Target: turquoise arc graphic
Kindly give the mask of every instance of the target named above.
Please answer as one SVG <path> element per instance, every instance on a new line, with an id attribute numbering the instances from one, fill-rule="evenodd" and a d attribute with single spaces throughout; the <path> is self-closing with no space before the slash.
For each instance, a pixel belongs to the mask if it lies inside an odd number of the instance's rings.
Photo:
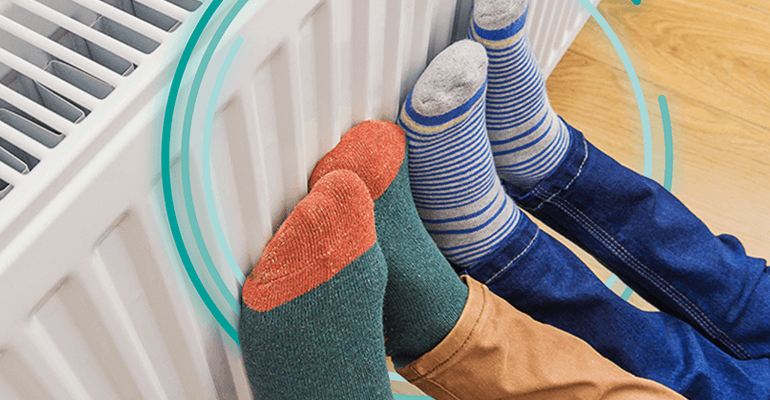
<path id="1" fill-rule="evenodd" d="M 644 176 L 651 179 L 653 154 L 652 149 L 652 139 L 649 116 L 640 81 L 631 61 L 621 42 L 606 20 L 591 2 L 590 0 L 578 0 L 600 26 L 613 45 L 620 58 L 629 77 L 637 102 L 642 122 L 644 149 Z M 666 152 L 664 187 L 670 192 L 671 188 L 673 169 L 673 144 L 668 106 L 665 96 L 660 95 L 659 100 L 664 128 Z M 620 296 L 627 301 L 634 292 L 627 286 Z M 617 280 L 617 276 L 613 274 L 604 284 L 610 288 Z M 633 1 L 638 5 L 641 1 Z"/>
<path id="2" fill-rule="evenodd" d="M 200 39 L 204 29 L 222 3 L 222 0 L 213 0 L 208 6 L 197 23 L 190 37 L 183 50 L 180 61 L 173 76 L 165 109 L 161 145 L 161 170 L 164 204 L 174 244 L 186 271 L 196 291 L 206 307 L 225 332 L 235 343 L 239 343 L 237 331 L 217 307 L 212 298 L 206 290 L 192 262 L 190 255 L 183 239 L 177 215 L 172 188 L 170 161 L 171 129 L 173 125 L 175 107 L 184 74 L 190 61 L 193 50 Z M 239 0 L 226 16 L 215 33 L 210 47 L 214 49 L 219 40 L 214 40 L 218 34 L 220 39 L 234 18 L 246 2 L 245 0 Z"/>
<path id="3" fill-rule="evenodd" d="M 179 89 L 194 49 L 215 12 L 222 5 L 222 0 L 214 0 L 209 5 L 198 22 L 183 50 L 182 56 L 174 75 L 165 111 L 161 150 L 162 183 L 164 204 L 175 245 L 187 273 L 196 291 L 206 307 L 228 336 L 238 343 L 237 331 L 209 294 L 196 270 L 187 247 L 183 239 L 176 211 L 176 206 L 170 178 L 171 133 Z M 207 213 L 215 232 L 218 245 L 236 279 L 242 284 L 244 277 L 237 265 L 225 238 L 213 204 L 213 192 L 211 187 L 210 154 L 211 122 L 221 88 L 229 68 L 243 40 L 237 38 L 232 45 L 218 74 L 208 105 L 204 132 L 203 165 L 202 169 Z M 644 175 L 650 178 L 652 166 L 652 153 L 649 117 L 639 81 L 629 58 L 610 26 L 589 0 L 577 0 L 585 7 L 606 33 L 622 60 L 633 86 L 642 121 L 645 153 Z M 203 76 L 216 48 L 235 17 L 245 4 L 247 0 L 240 0 L 235 3 L 218 27 L 207 46 L 200 64 L 197 68 L 184 116 L 183 142 L 189 141 L 191 116 L 195 109 L 195 102 Z M 186 213 L 197 232 L 193 232 L 198 251 L 202 254 L 209 254 L 199 230 L 191 195 L 185 190 Z M 235 313 L 239 310 L 223 284 L 219 284 L 222 280 L 210 258 L 202 257 L 210 275 Z M 664 115 L 664 127 L 666 131 L 666 188 L 670 189 L 671 165 L 673 158 L 670 145 L 670 125 L 667 106 Z M 183 166 L 188 172 L 184 176 L 183 186 L 189 187 L 189 153 L 188 146 L 183 152 Z M 665 97 L 660 96 L 661 110 L 665 104 Z"/>

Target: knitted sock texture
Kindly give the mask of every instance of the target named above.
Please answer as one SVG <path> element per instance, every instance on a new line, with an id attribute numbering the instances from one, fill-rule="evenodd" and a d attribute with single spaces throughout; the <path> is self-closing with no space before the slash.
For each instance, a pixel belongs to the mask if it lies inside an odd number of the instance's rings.
<path id="1" fill-rule="evenodd" d="M 566 154 L 569 143 L 568 129 L 552 108 L 548 99 L 543 74 L 535 57 L 525 28 L 528 6 L 527 0 L 479 0 L 474 4 L 473 20 L 469 27 L 469 37 L 485 46 L 489 58 L 486 112 L 487 128 L 498 173 L 502 179 L 525 189 L 530 188 L 549 175 L 559 164 Z"/>
<path id="2" fill-rule="evenodd" d="M 446 257 L 459 267 L 469 267 L 488 254 L 494 251 L 502 240 L 515 229 L 520 213 L 514 202 L 506 195 L 496 172 L 485 123 L 486 53 L 480 44 L 469 41 L 460 41 L 447 48 L 434 59 L 418 80 L 413 90 L 407 98 L 399 118 L 399 124 L 405 131 L 409 144 L 409 175 L 414 199 L 420 216 L 428 231 Z"/>
<path id="3" fill-rule="evenodd" d="M 408 175 L 408 166 L 405 160 L 406 143 L 403 131 L 391 122 L 366 121 L 353 128 L 342 137 L 341 142 L 320 161 L 311 177 L 311 188 L 323 176 L 331 171 L 347 168 L 359 175 L 367 185 L 374 202 L 375 222 L 378 240 L 388 266 L 388 278 L 384 307 L 384 323 L 387 353 L 397 366 L 403 366 L 435 347 L 454 327 L 461 314 L 467 298 L 468 289 L 458 278 L 450 265 L 440 252 L 422 224 L 411 196 Z"/>
<path id="4" fill-rule="evenodd" d="M 267 245 L 259 261 L 244 284 L 239 334 L 246 370 L 256 399 L 375 399 L 392 398 L 385 358 L 382 309 L 387 278 L 385 259 L 376 240 L 372 200 L 364 183 L 351 171 L 337 171 L 321 179 L 308 196 L 300 202 Z"/>

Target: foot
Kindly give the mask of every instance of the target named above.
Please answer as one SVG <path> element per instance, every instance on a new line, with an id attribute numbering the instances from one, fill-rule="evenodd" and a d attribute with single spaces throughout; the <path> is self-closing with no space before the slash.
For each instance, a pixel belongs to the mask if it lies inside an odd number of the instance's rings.
<path id="1" fill-rule="evenodd" d="M 384 307 L 386 349 L 397 367 L 403 367 L 437 345 L 454 327 L 466 303 L 468 289 L 460 280 L 422 225 L 411 195 L 406 157 L 406 140 L 402 130 L 391 122 L 367 121 L 353 128 L 342 137 L 340 143 L 319 162 L 311 177 L 310 186 L 314 187 L 323 176 L 334 170 L 352 170 L 365 182 L 374 201 L 375 222 L 378 239 L 388 266 L 388 279 Z"/>
<path id="2" fill-rule="evenodd" d="M 498 173 L 502 179 L 525 189 L 531 188 L 554 171 L 566 154 L 569 143 L 569 134 L 565 123 L 556 115 L 549 102 L 543 76 L 534 54 L 525 29 L 528 0 L 475 0 L 472 20 L 469 29 L 469 38 L 484 45 L 489 58 L 489 80 L 487 94 L 487 127 Z"/>
<path id="3" fill-rule="evenodd" d="M 440 53 L 425 70 L 407 98 L 398 122 L 406 133 L 409 143 L 409 172 L 411 187 L 419 214 L 431 235 L 445 256 L 455 264 L 463 268 L 472 266 L 498 246 L 501 240 L 515 229 L 520 213 L 513 201 L 505 194 L 496 172 L 485 124 L 485 108 L 487 57 L 485 49 L 477 43 L 468 40 L 455 43 Z"/>
<path id="4" fill-rule="evenodd" d="M 256 399 L 353 399 L 392 398 L 385 358 L 382 311 L 387 275 L 385 260 L 377 243 L 372 200 L 364 183 L 351 171 L 336 171 L 325 176 L 297 206 L 267 245 L 259 261 L 244 284 L 239 334 L 246 370 Z"/>

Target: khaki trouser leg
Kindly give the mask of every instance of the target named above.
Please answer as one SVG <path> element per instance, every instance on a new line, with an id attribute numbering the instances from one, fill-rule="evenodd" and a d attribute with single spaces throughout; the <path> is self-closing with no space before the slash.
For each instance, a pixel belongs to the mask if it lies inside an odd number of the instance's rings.
<path id="1" fill-rule="evenodd" d="M 397 372 L 436 400 L 451 399 L 473 400 L 502 399 L 683 399 L 680 395 L 655 382 L 633 376 L 600 355 L 582 340 L 558 329 L 538 322 L 514 308 L 483 285 L 469 277 L 462 276 L 469 288 L 469 298 L 457 325 L 441 343 L 417 360 Z"/>

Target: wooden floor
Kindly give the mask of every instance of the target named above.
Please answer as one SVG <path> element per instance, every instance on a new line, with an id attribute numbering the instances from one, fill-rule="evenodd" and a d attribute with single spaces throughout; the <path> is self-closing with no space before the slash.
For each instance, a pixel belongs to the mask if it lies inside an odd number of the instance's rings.
<path id="1" fill-rule="evenodd" d="M 628 53 L 640 79 L 650 116 L 653 140 L 653 178 L 662 183 L 665 158 L 663 128 L 658 97 L 664 94 L 669 104 L 673 134 L 674 160 L 672 191 L 717 234 L 729 232 L 742 240 L 749 255 L 770 259 L 770 82 L 770 2 L 763 0 L 643 0 L 639 7 L 630 0 L 603 0 L 598 8 L 615 32 Z M 581 130 L 592 143 L 628 167 L 642 173 L 644 156 L 641 119 L 630 81 L 620 58 L 599 25 L 591 18 L 547 81 L 549 95 L 554 109 L 575 127 Z M 602 279 L 610 276 L 595 262 L 588 262 Z M 632 303 L 645 307 L 637 298 L 632 297 Z"/>

